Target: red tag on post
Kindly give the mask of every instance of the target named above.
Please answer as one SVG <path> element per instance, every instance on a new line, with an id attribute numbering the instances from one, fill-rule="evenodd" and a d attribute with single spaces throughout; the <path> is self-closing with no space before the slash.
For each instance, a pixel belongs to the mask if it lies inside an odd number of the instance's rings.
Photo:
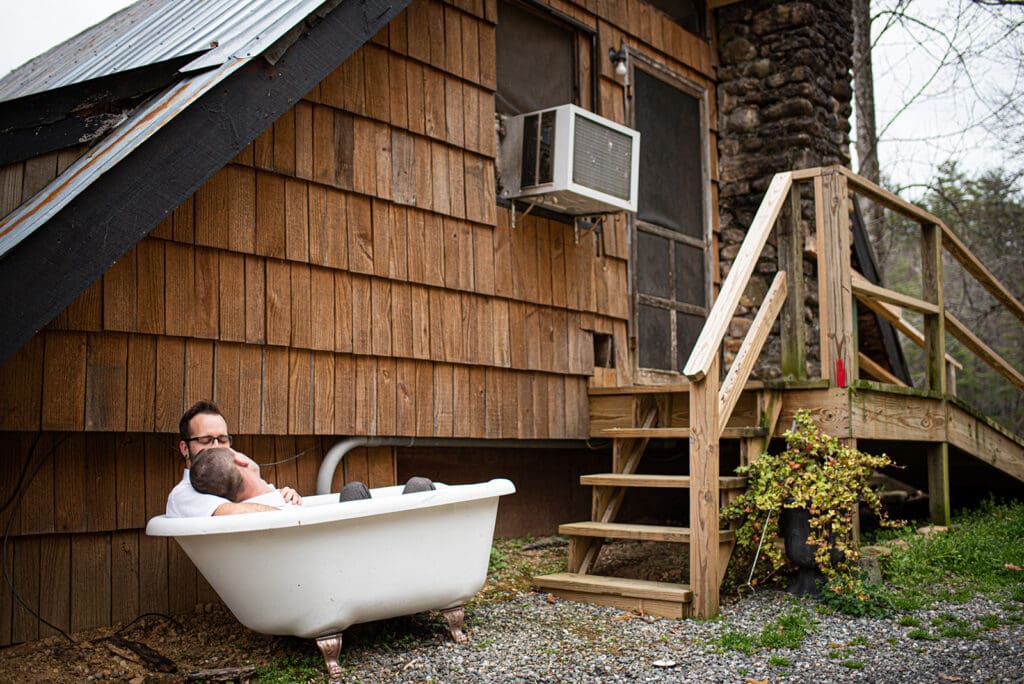
<path id="1" fill-rule="evenodd" d="M 846 387 L 846 374 L 844 364 L 842 360 L 838 359 L 836 362 L 836 383 L 838 387 Z"/>

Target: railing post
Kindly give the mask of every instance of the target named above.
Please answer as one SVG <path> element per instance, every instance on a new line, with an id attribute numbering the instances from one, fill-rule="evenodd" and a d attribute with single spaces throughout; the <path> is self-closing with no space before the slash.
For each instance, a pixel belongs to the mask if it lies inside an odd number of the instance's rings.
<path id="1" fill-rule="evenodd" d="M 818 290 L 820 314 L 820 352 L 823 378 L 831 380 L 834 385 L 845 386 L 856 377 L 857 356 L 853 338 L 852 296 L 850 253 L 849 196 L 846 178 L 839 171 L 827 171 L 814 179 L 818 261 Z"/>
<path id="2" fill-rule="evenodd" d="M 783 377 L 798 380 L 806 379 L 806 337 L 804 321 L 804 302 L 805 296 L 803 262 L 804 238 L 802 228 L 801 203 L 799 183 L 793 182 L 787 203 L 783 205 L 780 219 L 777 224 L 778 257 L 779 271 L 787 272 L 789 293 L 780 315 L 781 371 Z"/>
<path id="3" fill-rule="evenodd" d="M 719 383 L 719 359 L 715 356 L 705 377 L 692 383 L 690 390 L 690 517 L 691 538 L 690 545 L 690 580 L 695 617 L 709 618 L 717 614 L 719 606 L 719 592 L 721 579 L 719 553 Z"/>
<path id="4" fill-rule="evenodd" d="M 923 330 L 925 341 L 926 379 L 927 389 L 945 393 L 946 385 L 945 356 L 945 323 L 942 270 L 942 239 L 940 226 L 934 224 L 922 223 L 921 228 L 922 289 L 921 298 L 938 306 L 938 314 L 925 314 Z"/>
<path id="5" fill-rule="evenodd" d="M 924 314 L 923 332 L 925 340 L 926 380 L 927 388 L 945 395 L 947 387 L 945 336 L 945 321 L 942 268 L 942 235 L 940 226 L 933 223 L 921 223 L 922 299 L 937 305 L 938 314 Z M 928 486 L 930 517 L 934 524 L 948 525 L 950 521 L 948 462 L 948 442 L 944 441 L 928 445 Z"/>

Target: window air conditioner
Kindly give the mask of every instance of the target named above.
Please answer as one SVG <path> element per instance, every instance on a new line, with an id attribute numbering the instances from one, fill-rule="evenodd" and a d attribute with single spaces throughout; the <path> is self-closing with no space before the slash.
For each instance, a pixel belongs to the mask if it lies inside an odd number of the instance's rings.
<path id="1" fill-rule="evenodd" d="M 505 134 L 500 143 L 499 164 L 501 197 L 526 202 L 569 215 L 587 215 L 625 211 L 636 212 L 637 206 L 640 133 L 570 104 L 508 118 L 505 122 Z"/>

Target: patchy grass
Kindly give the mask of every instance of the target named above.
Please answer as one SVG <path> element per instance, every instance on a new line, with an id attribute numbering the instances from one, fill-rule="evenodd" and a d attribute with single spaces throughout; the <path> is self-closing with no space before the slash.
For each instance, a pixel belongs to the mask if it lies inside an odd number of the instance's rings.
<path id="1" fill-rule="evenodd" d="M 721 649 L 739 651 L 748 655 L 762 649 L 797 648 L 802 644 L 805 638 L 815 631 L 817 625 L 810 613 L 802 608 L 797 608 L 764 625 L 758 635 L 735 630 L 728 630 L 718 638 L 717 644 Z"/>
<path id="2" fill-rule="evenodd" d="M 918 628 L 908 632 L 907 636 L 912 639 L 928 641 L 935 641 L 940 640 L 940 637 L 927 631 L 926 629 Z"/>
<path id="3" fill-rule="evenodd" d="M 318 655 L 305 657 L 296 655 L 280 657 L 257 671 L 257 681 L 261 684 L 292 684 L 296 682 L 316 682 L 323 681 L 324 675 L 324 667 L 322 658 Z M 338 659 L 344 668 L 345 656 L 344 651 Z"/>
<path id="4" fill-rule="evenodd" d="M 515 599 L 518 593 L 530 591 L 532 587 L 532 578 L 537 575 L 549 574 L 564 571 L 566 567 L 567 551 L 567 542 L 563 539 L 555 537 L 537 542 L 531 538 L 495 539 L 491 549 L 487 581 L 473 602 L 489 602 Z"/>
<path id="5" fill-rule="evenodd" d="M 989 501 L 974 510 L 959 512 L 949 532 L 925 537 L 915 535 L 910 527 L 895 532 L 884 530 L 879 533 L 881 539 L 901 538 L 906 545 L 904 549 L 896 548 L 883 564 L 884 577 L 891 592 L 891 600 L 896 609 L 903 611 L 927 608 L 939 601 L 964 602 L 977 592 L 988 595 L 1009 595 L 1012 601 L 1024 602 L 1024 573 L 1010 569 L 1006 565 L 1020 562 L 1019 549 L 1024 547 L 1024 502 L 996 503 Z"/>

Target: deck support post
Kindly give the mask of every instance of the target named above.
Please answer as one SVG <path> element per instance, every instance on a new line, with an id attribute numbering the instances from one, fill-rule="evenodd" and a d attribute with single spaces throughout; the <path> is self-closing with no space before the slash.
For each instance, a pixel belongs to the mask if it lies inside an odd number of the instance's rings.
<path id="1" fill-rule="evenodd" d="M 833 168 L 814 179 L 818 259 L 818 290 L 820 314 L 820 335 L 821 377 L 829 379 L 834 386 L 845 386 L 857 377 L 857 356 L 853 334 L 852 292 L 850 252 L 849 194 L 846 177 Z"/>
<path id="2" fill-rule="evenodd" d="M 929 509 L 930 517 L 933 524 L 948 526 L 951 520 L 950 508 L 948 466 L 949 450 L 948 442 L 944 441 L 929 445 L 927 454 Z"/>
<path id="3" fill-rule="evenodd" d="M 689 450 L 691 487 L 690 498 L 690 584 L 693 595 L 693 610 L 696 617 L 706 619 L 717 614 L 719 606 L 720 575 L 719 470 L 719 358 L 716 354 L 704 378 L 692 382 L 690 394 L 690 427 Z"/>

